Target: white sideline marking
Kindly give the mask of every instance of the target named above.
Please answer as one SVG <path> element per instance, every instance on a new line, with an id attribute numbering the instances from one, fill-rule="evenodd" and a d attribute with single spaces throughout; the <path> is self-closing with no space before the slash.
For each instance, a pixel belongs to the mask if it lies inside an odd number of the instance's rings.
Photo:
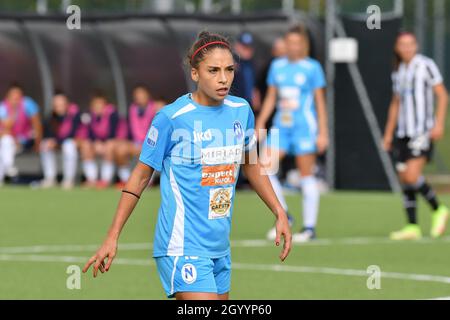
<path id="1" fill-rule="evenodd" d="M 307 243 L 299 244 L 295 244 L 295 246 L 321 246 L 344 245 L 361 245 L 384 244 L 425 244 L 450 243 L 450 237 L 444 237 L 438 240 L 434 240 L 430 238 L 424 238 L 420 240 L 412 241 L 393 241 L 387 238 L 381 237 L 370 237 L 366 238 L 336 238 L 318 239 Z M 15 247 L 0 247 L 0 253 L 9 254 L 32 253 L 72 252 L 78 252 L 95 251 L 99 248 L 100 244 L 91 244 L 87 245 L 46 245 Z M 269 247 L 274 245 L 273 241 L 252 239 L 250 240 L 241 240 L 231 241 L 231 247 Z M 119 249 L 123 251 L 143 251 L 152 249 L 152 243 L 131 243 L 119 244 Z"/>
<path id="2" fill-rule="evenodd" d="M 437 298 L 433 298 L 427 300 L 450 300 L 450 297 L 439 297 Z"/>
<path id="3" fill-rule="evenodd" d="M 261 271 L 284 272 L 323 274 L 345 276 L 349 276 L 368 277 L 367 270 L 348 269 L 325 267 L 296 266 L 282 265 L 252 264 L 242 263 L 233 263 L 232 268 L 242 270 Z M 0 254 L 0 261 L 40 262 L 85 263 L 89 259 L 86 257 L 62 256 L 34 255 L 16 255 Z M 413 274 L 393 272 L 382 272 L 380 277 L 384 278 L 428 282 L 435 282 L 439 283 L 450 284 L 450 277 L 444 276 L 421 274 Z M 118 258 L 114 260 L 114 265 L 152 266 L 156 265 L 153 260 L 141 259 L 134 259 Z"/>

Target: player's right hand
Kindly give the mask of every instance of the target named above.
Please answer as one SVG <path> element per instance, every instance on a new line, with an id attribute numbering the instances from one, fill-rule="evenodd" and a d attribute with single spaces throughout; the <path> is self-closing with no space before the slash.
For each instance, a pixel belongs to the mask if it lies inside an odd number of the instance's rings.
<path id="1" fill-rule="evenodd" d="M 82 271 L 86 273 L 91 265 L 94 264 L 93 270 L 93 274 L 94 278 L 96 277 L 99 269 L 103 273 L 109 271 L 114 258 L 115 258 L 117 251 L 117 240 L 108 238 L 105 241 L 95 254 L 90 258 L 84 267 Z M 105 258 L 108 258 L 106 264 L 105 263 Z"/>

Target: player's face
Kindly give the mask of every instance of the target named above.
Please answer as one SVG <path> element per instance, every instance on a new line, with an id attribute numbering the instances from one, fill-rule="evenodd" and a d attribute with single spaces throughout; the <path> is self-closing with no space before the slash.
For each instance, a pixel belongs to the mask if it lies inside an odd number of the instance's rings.
<path id="1" fill-rule="evenodd" d="M 97 114 L 101 114 L 107 104 L 107 102 L 104 98 L 96 97 L 98 98 L 94 98 L 91 100 L 91 104 L 90 107 L 93 113 Z"/>
<path id="2" fill-rule="evenodd" d="M 56 95 L 53 99 L 53 110 L 56 114 L 61 116 L 66 114 L 68 109 L 68 103 L 69 105 L 67 98 L 63 95 Z"/>
<path id="3" fill-rule="evenodd" d="M 15 107 L 19 105 L 21 102 L 23 98 L 23 93 L 21 89 L 17 88 L 13 88 L 9 90 L 9 91 L 6 98 L 9 103 L 13 106 Z"/>
<path id="4" fill-rule="evenodd" d="M 286 53 L 289 59 L 292 60 L 297 60 L 301 58 L 303 58 L 306 46 L 306 41 L 305 37 L 299 34 L 295 33 L 288 33 L 285 38 L 286 49 Z"/>
<path id="5" fill-rule="evenodd" d="M 148 91 L 143 88 L 136 88 L 133 93 L 133 98 L 135 103 L 140 106 L 147 106 L 148 103 L 150 98 L 149 95 Z"/>
<path id="6" fill-rule="evenodd" d="M 228 94 L 232 83 L 234 79 L 234 74 L 235 66 L 233 57 L 231 53 L 228 49 L 216 48 L 205 55 L 204 60 L 200 62 L 198 68 L 192 68 L 191 73 L 192 79 L 198 84 L 197 93 L 208 98 L 211 104 L 221 104 L 222 102 Z"/>
<path id="7" fill-rule="evenodd" d="M 403 35 L 397 40 L 396 47 L 396 51 L 399 55 L 402 61 L 408 62 L 412 60 L 417 53 L 418 47 L 418 45 L 416 39 L 413 35 Z"/>
<path id="8" fill-rule="evenodd" d="M 284 39 L 280 38 L 274 42 L 272 50 L 272 55 L 275 57 L 281 57 L 286 55 L 286 44 Z"/>

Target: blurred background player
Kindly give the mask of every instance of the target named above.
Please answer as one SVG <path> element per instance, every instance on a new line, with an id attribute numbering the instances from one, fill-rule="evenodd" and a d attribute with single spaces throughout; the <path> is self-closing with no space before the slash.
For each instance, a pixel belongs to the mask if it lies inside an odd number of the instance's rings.
<path id="1" fill-rule="evenodd" d="M 267 83 L 267 79 L 269 74 L 270 67 L 275 59 L 287 56 L 286 55 L 286 45 L 284 37 L 279 37 L 273 42 L 271 52 L 271 57 L 264 68 L 258 81 L 258 89 L 262 97 L 266 97 L 268 87 Z M 272 126 L 272 122 L 274 113 L 273 111 L 265 125 L 268 129 Z"/>
<path id="2" fill-rule="evenodd" d="M 90 110 L 89 119 L 83 139 L 81 143 L 81 153 L 83 164 L 83 170 L 86 180 L 85 186 L 90 187 L 106 188 L 111 184 L 115 174 L 114 157 L 114 153 L 117 141 L 116 138 L 119 120 L 119 116 L 115 107 L 109 103 L 105 95 L 100 92 L 96 92 L 92 98 L 90 104 Z M 97 156 L 101 158 L 102 162 L 101 164 L 100 181 L 98 181 L 98 168 L 96 160 Z"/>
<path id="3" fill-rule="evenodd" d="M 14 177 L 18 176 L 18 170 L 15 165 L 15 156 L 22 151 L 34 147 L 35 151 L 38 151 L 42 135 L 42 126 L 39 114 L 39 107 L 30 97 L 24 96 L 24 90 L 19 84 L 15 83 L 9 86 L 5 98 L 0 105 L 0 185 L 3 184 L 5 176 Z"/>
<path id="4" fill-rule="evenodd" d="M 56 150 L 60 149 L 62 153 L 62 162 L 63 174 L 62 187 L 65 189 L 71 189 L 74 185 L 78 161 L 78 153 L 76 140 L 76 135 L 80 127 L 81 122 L 80 118 L 80 114 L 78 106 L 70 102 L 67 96 L 61 92 L 57 92 L 53 99 L 52 108 L 52 112 L 50 116 L 44 123 L 44 138 L 40 146 L 41 160 L 44 175 L 44 179 L 41 183 L 41 187 L 46 188 L 52 187 L 56 185 L 57 175 Z"/>
<path id="5" fill-rule="evenodd" d="M 253 46 L 254 41 L 252 33 L 245 32 L 240 34 L 234 46 L 234 50 L 237 57 L 237 65 L 235 79 L 232 85 L 231 92 L 235 95 L 244 99 L 249 102 L 254 112 L 258 113 L 261 106 L 261 97 L 258 89 L 256 86 L 256 71 L 254 63 L 255 50 Z"/>
<path id="6" fill-rule="evenodd" d="M 284 37 L 279 37 L 273 42 L 271 50 L 271 55 L 270 59 L 265 66 L 258 80 L 257 86 L 262 98 L 265 97 L 267 92 L 268 85 L 267 84 L 267 79 L 272 62 L 276 59 L 286 56 L 286 45 Z"/>
<path id="7" fill-rule="evenodd" d="M 116 151 L 116 159 L 118 167 L 118 174 L 120 181 L 118 187 L 122 187 L 127 182 L 130 175 L 130 161 L 135 157 L 140 156 L 141 149 L 151 123 L 157 111 L 157 107 L 155 103 L 152 99 L 148 88 L 144 85 L 137 85 L 133 91 L 133 103 L 129 109 L 127 122 L 128 134 L 127 139 L 120 139 L 117 144 Z"/>
<path id="8" fill-rule="evenodd" d="M 264 128 L 276 105 L 277 111 L 274 117 L 274 124 L 272 129 L 279 129 L 279 146 L 273 137 L 273 132 L 269 135 L 263 155 L 265 165 L 269 167 L 269 177 L 278 198 L 287 211 L 287 204 L 284 198 L 282 187 L 274 171 L 274 165 L 280 161 L 289 153 L 295 156 L 296 165 L 301 175 L 301 183 L 303 195 L 303 221 L 304 227 L 300 232 L 293 235 L 293 242 L 304 242 L 316 238 L 315 229 L 318 215 L 320 195 L 319 188 L 314 173 L 316 162 L 316 154 L 325 152 L 328 145 L 328 132 L 326 108 L 324 94 L 325 80 L 323 71 L 319 62 L 309 57 L 309 39 L 307 30 L 299 25 L 290 29 L 285 36 L 287 57 L 278 58 L 272 63 L 267 80 L 268 89 L 260 115 L 257 120 L 256 127 L 257 133 Z M 268 239 L 274 239 L 276 235 L 274 227 L 267 234 Z"/>
<path id="9" fill-rule="evenodd" d="M 435 238 L 440 236 L 444 233 L 449 215 L 448 209 L 439 203 L 435 193 L 425 180 L 423 170 L 426 164 L 431 160 L 433 151 L 433 142 L 443 139 L 448 101 L 448 95 L 440 72 L 433 60 L 418 53 L 418 45 L 415 35 L 411 33 L 405 32 L 399 34 L 395 47 L 396 65 L 392 76 L 394 93 L 389 112 L 384 139 L 384 149 L 393 151 L 400 180 L 403 185 L 404 205 L 407 213 L 408 223 L 404 228 L 391 234 L 392 240 L 411 240 L 421 238 L 421 230 L 417 223 L 417 194 L 420 193 L 427 201 L 433 210 L 431 236 Z M 437 98 L 436 114 L 434 111 L 434 94 Z"/>

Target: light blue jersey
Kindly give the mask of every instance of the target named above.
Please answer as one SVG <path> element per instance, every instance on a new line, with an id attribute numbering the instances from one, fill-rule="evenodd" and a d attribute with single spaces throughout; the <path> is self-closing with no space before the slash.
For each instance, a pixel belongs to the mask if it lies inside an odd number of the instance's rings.
<path id="1" fill-rule="evenodd" d="M 235 187 L 243 154 L 256 146 L 256 140 L 254 136 L 254 115 L 249 105 L 244 99 L 228 96 L 221 106 L 202 106 L 193 101 L 189 93 L 160 110 L 154 118 L 146 139 L 143 144 L 140 161 L 156 170 L 161 172 L 161 201 L 155 235 L 153 257 L 174 256 L 197 256 L 211 258 L 220 258 L 229 255 L 229 237 L 235 192 Z"/>
<path id="2" fill-rule="evenodd" d="M 276 87 L 278 95 L 276 112 L 274 118 L 273 127 L 279 130 L 280 137 L 278 145 L 274 145 L 270 135 L 267 144 L 275 148 L 298 155 L 316 152 L 316 145 L 315 143 L 318 131 L 317 116 L 315 102 L 315 90 L 325 87 L 325 79 L 323 70 L 319 62 L 311 58 L 308 58 L 293 62 L 284 57 L 276 59 L 272 62 L 267 79 L 268 86 Z"/>

